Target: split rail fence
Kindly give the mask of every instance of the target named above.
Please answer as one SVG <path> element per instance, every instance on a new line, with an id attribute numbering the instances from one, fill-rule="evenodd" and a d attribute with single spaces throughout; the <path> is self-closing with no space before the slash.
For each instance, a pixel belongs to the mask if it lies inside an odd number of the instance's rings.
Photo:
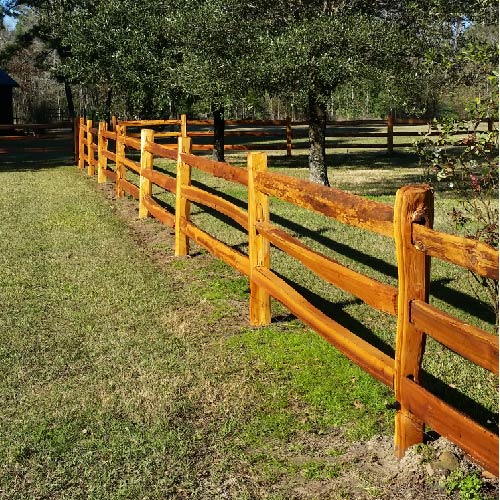
<path id="1" fill-rule="evenodd" d="M 418 126 L 428 126 L 428 120 L 420 119 L 395 119 L 390 113 L 385 120 L 349 120 L 327 122 L 326 149 L 385 149 L 391 154 L 395 148 L 412 147 L 414 143 L 394 141 L 398 137 L 410 138 L 423 137 L 423 132 L 414 129 Z M 225 120 L 224 149 L 228 151 L 250 151 L 254 150 L 285 151 L 287 156 L 292 156 L 293 150 L 308 149 L 308 144 L 306 140 L 308 136 L 307 121 L 293 121 L 289 118 L 283 120 Z M 179 131 L 158 132 L 157 137 L 170 137 L 187 136 L 193 138 L 192 149 L 196 151 L 213 150 L 213 120 L 187 120 L 185 114 L 178 120 L 148 120 L 149 126 L 178 127 Z M 116 130 L 116 125 L 123 125 L 126 129 L 142 127 L 145 121 L 119 121 L 113 116 L 111 130 Z M 453 132 L 453 135 L 464 137 L 474 132 L 465 130 Z M 373 142 L 353 142 L 352 139 L 378 139 Z M 439 131 L 425 132 L 425 136 L 439 136 Z M 492 130 L 493 120 L 486 120 L 487 130 Z M 139 137 L 139 132 L 130 132 L 126 136 Z M 242 144 L 230 143 L 235 137 Z M 457 139 L 457 146 L 461 146 L 461 141 Z M 401 130 L 394 130 L 395 126 Z M 251 142 L 252 138 L 258 142 Z M 385 132 L 380 130 L 386 128 Z"/>
<path id="2" fill-rule="evenodd" d="M 162 134 L 142 128 L 140 138 L 127 136 L 126 129 L 130 122 L 119 123 L 114 131 L 108 131 L 105 123 L 100 123 L 96 129 L 91 122 L 80 121 L 78 146 L 80 170 L 87 166 L 88 175 L 94 175 L 97 167 L 98 182 L 114 181 L 117 198 L 127 193 L 139 200 L 139 217 L 152 216 L 175 229 L 175 256 L 187 256 L 191 239 L 248 277 L 250 284 L 250 323 L 257 326 L 266 325 L 271 321 L 270 297 L 277 299 L 295 315 L 367 372 L 393 390 L 399 407 L 395 427 L 395 453 L 401 457 L 409 446 L 423 441 L 425 424 L 454 442 L 490 472 L 498 475 L 498 436 L 434 395 L 420 384 L 420 375 L 425 338 L 428 334 L 459 355 L 498 375 L 499 371 L 499 337 L 465 323 L 429 304 L 430 262 L 433 257 L 464 267 L 483 277 L 498 280 L 498 251 L 484 243 L 433 230 L 433 190 L 427 185 L 404 186 L 397 193 L 394 207 L 285 175 L 269 172 L 265 152 L 248 153 L 247 168 L 236 167 L 224 162 L 217 162 L 192 154 L 191 138 L 185 136 L 185 124 L 175 122 L 184 129 L 176 145 L 160 145 L 154 140 Z M 269 203 L 270 196 L 337 220 L 344 224 L 380 234 L 395 241 L 399 286 L 390 286 L 359 273 L 312 249 L 296 238 L 271 223 Z M 271 244 L 295 258 L 325 281 L 355 296 L 376 309 L 397 317 L 396 350 L 392 358 L 326 315 L 270 269 Z M 193 224 L 190 217 L 190 202 L 214 209 L 230 218 L 248 232 L 248 255 L 230 247 Z M 223 198 L 191 185 L 191 169 L 198 169 L 213 176 L 248 187 L 248 210 L 244 210 Z M 152 198 L 152 184 L 175 194 L 175 212 L 169 212 Z M 153 163 L 155 156 L 176 161 L 176 177 L 169 176 L 155 169 Z M 139 174 L 139 186 L 125 179 L 126 168 Z M 140 163 L 125 157 L 125 146 L 140 153 Z M 169 125 L 170 121 L 132 122 L 138 126 Z M 115 142 L 115 152 L 110 151 L 110 142 Z M 113 171 L 108 162 L 115 162 Z"/>

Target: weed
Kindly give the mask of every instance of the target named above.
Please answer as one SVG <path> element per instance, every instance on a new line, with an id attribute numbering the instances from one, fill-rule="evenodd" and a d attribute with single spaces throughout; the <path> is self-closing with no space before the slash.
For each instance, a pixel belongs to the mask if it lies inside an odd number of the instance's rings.
<path id="1" fill-rule="evenodd" d="M 459 493 L 461 500 L 483 500 L 482 489 L 483 485 L 481 480 L 477 474 L 473 473 L 465 474 L 462 470 L 458 469 L 451 472 L 444 484 L 446 491 L 449 495 L 455 491 Z"/>

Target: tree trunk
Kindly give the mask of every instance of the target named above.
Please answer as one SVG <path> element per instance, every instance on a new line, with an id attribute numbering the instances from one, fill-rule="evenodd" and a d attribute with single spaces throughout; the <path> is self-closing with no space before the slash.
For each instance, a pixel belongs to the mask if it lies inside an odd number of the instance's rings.
<path id="1" fill-rule="evenodd" d="M 225 126 L 224 111 L 224 107 L 217 107 L 213 106 L 212 109 L 214 120 L 214 140 L 213 159 L 216 161 L 224 161 L 224 132 Z"/>
<path id="2" fill-rule="evenodd" d="M 111 127 L 111 116 L 112 92 L 112 88 L 108 86 L 106 94 L 106 105 L 105 103 L 106 109 L 106 119 L 109 127 L 110 125 Z"/>
<path id="3" fill-rule="evenodd" d="M 325 141 L 326 127 L 326 105 L 318 100 L 317 96 L 309 93 L 309 106 L 308 110 L 309 118 L 309 140 L 310 144 L 309 159 L 309 177 L 310 181 L 328 186 L 330 185 L 327 174 L 326 161 Z"/>
<path id="4" fill-rule="evenodd" d="M 65 78 L 64 81 L 64 85 L 65 93 L 67 101 L 68 111 L 70 120 L 73 122 L 76 116 L 72 90 L 67 80 Z"/>

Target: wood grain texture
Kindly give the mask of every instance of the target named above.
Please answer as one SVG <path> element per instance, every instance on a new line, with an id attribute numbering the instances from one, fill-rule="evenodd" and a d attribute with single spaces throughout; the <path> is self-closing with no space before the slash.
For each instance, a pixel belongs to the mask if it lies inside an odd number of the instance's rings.
<path id="1" fill-rule="evenodd" d="M 413 414 L 424 420 L 433 429 L 443 436 L 454 442 L 483 467 L 498 477 L 499 457 L 499 437 L 445 403 L 422 387 L 408 379 L 403 379 L 402 384 L 402 398 L 401 403 Z"/>
<path id="2" fill-rule="evenodd" d="M 128 135 L 124 136 L 124 141 L 125 145 L 133 149 L 140 151 L 141 147 L 141 143 L 140 139 L 134 137 L 126 136 Z"/>
<path id="3" fill-rule="evenodd" d="M 124 120 L 126 121 L 118 120 L 117 125 L 129 127 L 147 127 L 165 125 L 180 125 L 181 121 L 177 119 L 173 119 L 169 120 Z"/>
<path id="4" fill-rule="evenodd" d="M 103 150 L 102 154 L 109 160 L 116 162 L 116 154 L 110 151 L 104 150 Z"/>
<path id="5" fill-rule="evenodd" d="M 476 364 L 499 375 L 499 338 L 449 315 L 431 305 L 419 300 L 411 301 L 410 319 L 417 329 L 423 331 L 446 346 L 450 349 Z"/>
<path id="6" fill-rule="evenodd" d="M 140 168 L 139 191 L 139 218 L 145 218 L 150 214 L 144 201 L 144 197 L 151 197 L 152 193 L 152 185 L 150 180 L 145 174 L 153 169 L 153 155 L 145 149 L 145 147 L 147 142 L 154 142 L 154 131 L 150 129 L 141 129 L 141 151 Z"/>
<path id="7" fill-rule="evenodd" d="M 123 178 L 122 178 L 117 182 L 120 184 L 120 188 L 124 190 L 126 192 L 131 195 L 136 199 L 138 200 L 139 198 L 139 187 Z"/>
<path id="8" fill-rule="evenodd" d="M 187 131 L 187 118 L 186 114 L 182 114 L 181 116 L 180 125 L 180 136 L 182 137 L 186 137 L 188 136 Z"/>
<path id="9" fill-rule="evenodd" d="M 114 182 L 116 182 L 116 173 L 114 171 L 110 170 L 106 170 L 105 172 L 104 170 L 104 175 L 108 178 L 112 180 Z"/>
<path id="10" fill-rule="evenodd" d="M 180 219 L 179 222 L 182 232 L 216 257 L 222 260 L 232 267 L 234 268 L 244 275 L 248 276 L 250 272 L 249 267 L 249 260 L 247 256 L 231 248 L 184 219 Z"/>
<path id="11" fill-rule="evenodd" d="M 265 287 L 270 294 L 288 308 L 291 312 L 314 330 L 360 367 L 378 380 L 390 387 L 393 387 L 394 365 L 393 359 L 380 351 L 373 346 L 345 328 L 316 308 L 290 286 L 271 271 L 264 268 L 256 268 L 254 278 L 260 287 Z"/>
<path id="12" fill-rule="evenodd" d="M 254 273 L 257 268 L 262 268 L 269 269 L 270 265 L 270 241 L 257 231 L 257 224 L 270 224 L 269 201 L 268 196 L 258 190 L 255 182 L 255 178 L 258 173 L 267 170 L 267 157 L 265 153 L 252 153 L 247 156 L 248 174 L 248 249 L 250 265 L 250 324 L 256 326 L 261 326 L 269 324 L 271 320 L 270 296 L 266 288 L 262 287 L 253 279 Z"/>
<path id="13" fill-rule="evenodd" d="M 176 191 L 176 180 L 175 178 L 158 171 L 154 170 L 150 170 L 146 171 L 143 171 L 142 175 L 149 180 L 154 184 L 170 192 L 175 193 Z"/>
<path id="14" fill-rule="evenodd" d="M 103 132 L 103 136 L 107 139 L 113 140 L 116 141 L 116 132 L 111 131 L 107 130 L 106 130 L 104 131 Z"/>
<path id="15" fill-rule="evenodd" d="M 175 225 L 175 216 L 169 212 L 165 209 L 159 204 L 150 196 L 144 196 L 143 202 L 145 206 L 148 211 L 153 217 L 161 222 L 166 225 L 173 228 Z"/>
<path id="16" fill-rule="evenodd" d="M 120 198 L 124 196 L 124 191 L 121 185 L 120 180 L 125 178 L 125 168 L 124 164 L 125 152 L 125 145 L 124 140 L 126 128 L 121 125 L 117 125 L 116 128 L 117 137 L 116 144 L 115 166 L 116 180 L 115 186 L 116 192 L 116 197 Z"/>
<path id="17" fill-rule="evenodd" d="M 466 268 L 481 276 L 498 280 L 499 278 L 499 254 L 497 250 L 483 242 L 462 237 L 439 232 L 416 224 L 413 228 L 412 238 L 415 245 L 419 250 L 427 254 Z"/>
<path id="18" fill-rule="evenodd" d="M 338 220 L 347 225 L 358 227 L 386 236 L 393 237 L 394 232 L 393 223 L 393 210 L 390 206 L 347 193 L 340 190 L 280 174 L 265 172 L 258 172 L 255 179 L 257 189 L 283 200 Z"/>
<path id="19" fill-rule="evenodd" d="M 181 133 L 179 132 L 155 132 L 155 137 L 177 137 L 181 136 Z"/>
<path id="20" fill-rule="evenodd" d="M 93 127 L 92 124 L 92 120 L 87 120 L 86 131 L 87 129 L 87 152 L 88 156 L 87 161 L 88 162 L 87 173 L 90 177 L 95 175 L 94 160 L 95 154 L 93 146 L 94 135 L 92 131 Z"/>
<path id="21" fill-rule="evenodd" d="M 107 168 L 107 157 L 103 153 L 108 147 L 108 139 L 105 138 L 104 133 L 106 130 L 107 123 L 103 122 L 99 122 L 98 135 L 98 183 L 104 183 L 107 181 L 107 177 L 105 176 L 104 172 Z"/>
<path id="22" fill-rule="evenodd" d="M 397 191 L 394 210 L 394 232 L 398 270 L 398 308 L 395 365 L 395 398 L 401 403 L 403 396 L 403 382 L 410 376 L 417 384 L 419 381 L 422 358 L 425 346 L 425 335 L 410 322 L 410 305 L 413 300 L 428 302 L 430 277 L 430 258 L 416 249 L 412 243 L 412 226 L 417 223 L 431 226 L 433 222 L 433 192 L 429 185 L 405 186 Z M 423 441 L 424 423 L 410 411 L 408 407 L 402 404 L 396 415 L 395 430 L 395 452 L 398 457 L 402 457 L 408 447 Z"/>
<path id="23" fill-rule="evenodd" d="M 397 288 L 379 282 L 350 269 L 342 265 L 336 261 L 312 250 L 300 241 L 284 231 L 269 224 L 256 223 L 257 230 L 274 245 L 301 262 L 317 275 L 331 284 L 340 288 L 352 294 L 378 310 L 393 315 L 397 315 Z"/>
<path id="24" fill-rule="evenodd" d="M 152 143 L 147 143 L 145 149 L 149 152 L 156 156 L 171 159 L 177 161 L 178 155 L 178 150 L 177 152 L 178 145 L 172 146 L 163 145 Z"/>
<path id="25" fill-rule="evenodd" d="M 238 207 L 232 203 L 216 195 L 211 194 L 192 186 L 186 186 L 182 188 L 182 195 L 191 201 L 214 209 L 232 219 L 245 229 L 248 229 L 248 215 L 246 211 Z"/>
<path id="26" fill-rule="evenodd" d="M 125 156 L 124 156 L 122 160 L 124 165 L 128 168 L 132 170 L 137 173 L 140 173 L 140 163 L 137 162 L 130 159 Z"/>
<path id="27" fill-rule="evenodd" d="M 190 202 L 182 194 L 183 188 L 187 187 L 191 185 L 191 168 L 189 164 L 184 161 L 183 156 L 189 156 L 191 149 L 191 138 L 185 137 L 179 137 L 178 142 L 178 154 L 176 176 L 175 223 L 175 256 L 185 256 L 189 254 L 189 237 L 183 231 L 183 227 L 181 224 L 181 219 L 188 223 L 190 219 Z"/>
<path id="28" fill-rule="evenodd" d="M 247 170 L 239 167 L 235 167 L 227 163 L 214 161 L 190 154 L 181 154 L 182 161 L 191 166 L 217 177 L 230 181 L 244 185 L 248 185 L 248 174 Z"/>

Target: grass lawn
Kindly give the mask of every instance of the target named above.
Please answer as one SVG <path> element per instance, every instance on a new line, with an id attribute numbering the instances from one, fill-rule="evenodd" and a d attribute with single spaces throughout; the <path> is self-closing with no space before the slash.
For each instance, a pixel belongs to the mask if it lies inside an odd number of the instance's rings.
<path id="1" fill-rule="evenodd" d="M 247 327 L 248 281 L 194 245 L 191 258 L 174 259 L 170 231 L 153 220 L 137 221 L 135 207 L 129 199 L 113 201 L 75 166 L 0 172 L 2 224 L 0 228 L 0 358 L 0 497 L 5 498 L 275 498 L 312 498 L 319 485 L 331 485 L 331 498 L 375 498 L 374 477 L 366 476 L 357 495 L 340 487 L 345 475 L 358 465 L 348 458 L 349 443 L 364 442 L 378 435 L 391 436 L 394 415 L 392 394 L 296 320 L 279 303 L 273 303 L 274 324 L 258 330 Z M 272 220 L 327 254 L 384 282 L 396 283 L 394 252 L 391 242 L 273 201 Z M 370 339 L 390 354 L 394 348 L 394 321 L 320 281 L 273 248 L 272 269 L 309 291 L 309 299 L 358 334 Z M 496 380 L 430 341 L 425 365 L 428 385 L 470 410 L 485 423 L 495 427 L 497 407 Z M 434 266 L 432 300 L 455 312 L 462 299 L 467 310 L 458 314 L 480 326 L 491 328 L 491 316 L 481 302 L 464 289 L 464 275 L 443 264 Z M 368 168 L 338 168 L 332 178 L 337 185 L 391 203 L 394 190 L 380 188 L 391 171 L 393 185 L 418 173 L 416 167 L 404 166 L 399 171 L 383 164 L 371 172 L 373 190 L 362 182 Z M 192 219 L 202 228 L 244 251 L 244 235 L 213 214 L 195 206 Z M 194 182 L 219 190 L 238 204 L 246 198 L 243 189 L 195 172 Z M 437 201 L 437 227 L 446 226 L 445 208 L 451 203 L 445 196 Z M 279 157 L 271 167 L 297 175 L 306 175 L 299 165 L 280 164 Z M 173 199 L 157 191 L 154 195 L 168 206 Z M 161 164 L 168 172 L 172 164 Z"/>

